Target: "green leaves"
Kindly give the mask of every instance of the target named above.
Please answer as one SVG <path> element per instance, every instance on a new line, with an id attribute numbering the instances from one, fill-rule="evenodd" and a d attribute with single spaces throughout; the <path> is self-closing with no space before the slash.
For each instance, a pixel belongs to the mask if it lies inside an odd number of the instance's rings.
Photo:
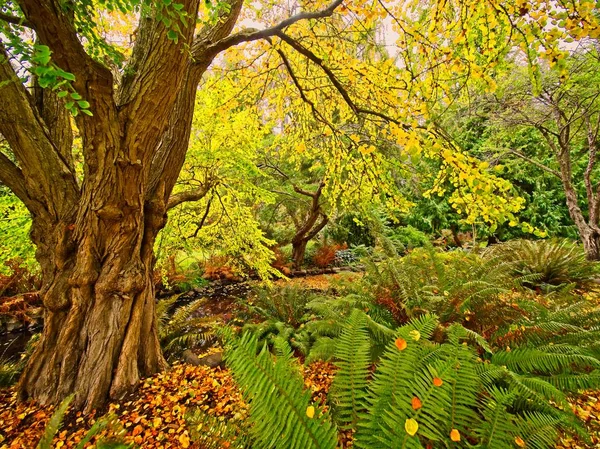
<path id="1" fill-rule="evenodd" d="M 89 109 L 91 103 L 83 100 L 81 95 L 75 91 L 72 83 L 76 81 L 75 75 L 62 69 L 52 62 L 51 55 L 52 52 L 48 46 L 34 44 L 34 52 L 31 61 L 35 65 L 32 71 L 36 75 L 38 84 L 42 88 L 51 89 L 57 92 L 57 97 L 66 100 L 65 107 L 74 117 L 81 112 L 89 116 L 93 115 Z"/>
<path id="2" fill-rule="evenodd" d="M 274 361 L 266 346 L 259 348 L 257 338 L 246 332 L 239 340 L 232 341 L 230 350 L 226 352 L 226 361 L 250 405 L 250 415 L 253 425 L 251 432 L 255 440 L 252 447 L 261 449 L 283 447 L 291 449 L 335 449 L 337 444 L 337 432 L 326 411 L 312 404 L 309 391 L 304 390 L 301 376 L 287 357 L 279 357 Z"/>

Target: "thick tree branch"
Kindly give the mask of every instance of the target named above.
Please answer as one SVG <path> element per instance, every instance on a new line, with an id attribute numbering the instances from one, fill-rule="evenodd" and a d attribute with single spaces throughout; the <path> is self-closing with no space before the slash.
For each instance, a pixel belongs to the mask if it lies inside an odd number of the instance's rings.
<path id="1" fill-rule="evenodd" d="M 0 151 L 0 182 L 9 188 L 23 203 L 27 203 L 31 200 L 27 193 L 26 188 L 25 179 L 20 169 L 4 154 Z"/>
<path id="2" fill-rule="evenodd" d="M 197 201 L 205 197 L 210 191 L 215 184 L 208 183 L 204 185 L 195 189 L 190 190 L 171 195 L 167 204 L 167 211 L 185 202 Z"/>
<path id="3" fill-rule="evenodd" d="M 329 220 L 328 216 L 322 213 L 321 217 L 322 217 L 320 222 L 304 237 L 308 241 L 315 237 L 327 224 Z"/>
<path id="4" fill-rule="evenodd" d="M 247 29 L 223 38 L 216 42 L 206 49 L 208 53 L 214 57 L 218 54 L 232 47 L 241 43 L 263 39 L 274 36 L 279 32 L 299 21 L 323 18 L 329 17 L 334 13 L 335 9 L 343 3 L 343 0 L 335 0 L 326 8 L 322 10 L 314 12 L 302 12 L 286 19 L 274 26 L 263 30 Z M 196 48 L 192 50 L 194 57 L 196 57 Z"/>
<path id="5" fill-rule="evenodd" d="M 163 192 L 165 197 L 160 200 L 166 202 L 178 178 L 188 148 L 192 123 L 197 88 L 202 76 L 212 62 L 214 58 L 201 53 L 194 61 L 190 61 L 182 79 L 182 83 L 169 118 L 168 125 L 156 149 L 151 162 L 150 181 L 146 198 L 154 198 L 159 189 L 159 183 L 163 183 Z M 213 42 L 211 39 L 219 39 L 230 33 L 239 15 L 244 0 L 229 0 L 230 6 L 229 13 L 213 26 L 201 31 L 196 39 L 195 47 L 197 51 L 204 49 Z"/>
<path id="6" fill-rule="evenodd" d="M 10 15 L 0 12 L 0 21 L 4 21 L 4 22 L 16 25 L 25 26 L 23 27 L 33 28 L 33 26 L 29 21 L 24 18 L 22 18 Z"/>
<path id="7" fill-rule="evenodd" d="M 6 139 L 20 166 L 23 177 L 27 180 L 36 180 L 27 184 L 27 192 L 30 197 L 38 199 L 45 199 L 48 206 L 48 212 L 54 217 L 59 217 L 71 209 L 79 194 L 76 180 L 68 165 L 51 139 L 41 117 L 33 106 L 29 95 L 11 65 L 4 47 L 0 44 L 0 102 L 3 106 L 0 110 L 0 132 Z"/>

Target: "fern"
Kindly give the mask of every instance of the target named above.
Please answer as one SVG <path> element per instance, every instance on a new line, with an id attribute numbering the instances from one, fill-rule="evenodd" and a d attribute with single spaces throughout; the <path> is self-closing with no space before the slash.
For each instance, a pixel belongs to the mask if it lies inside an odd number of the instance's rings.
<path id="1" fill-rule="evenodd" d="M 61 402 L 51 417 L 45 428 L 44 432 L 37 446 L 37 449 L 51 449 L 53 440 L 61 426 L 65 415 L 69 406 L 74 399 L 74 395 L 70 395 Z M 75 447 L 75 449 L 82 449 L 97 435 L 105 429 L 109 427 L 121 427 L 115 415 L 110 413 L 98 419 L 90 429 L 86 433 Z M 133 445 L 124 444 L 119 438 L 113 441 L 105 440 L 99 440 L 96 446 L 108 449 L 125 449 L 133 447 Z"/>
<path id="2" fill-rule="evenodd" d="M 50 449 L 54 437 L 62 424 L 62 421 L 67 410 L 70 404 L 74 398 L 74 395 L 70 395 L 63 400 L 59 405 L 56 410 L 51 417 L 37 446 L 37 449 Z"/>
<path id="3" fill-rule="evenodd" d="M 215 337 L 213 329 L 218 322 L 212 317 L 194 317 L 195 312 L 207 301 L 202 298 L 194 301 L 178 308 L 171 314 L 170 312 L 179 296 L 174 296 L 157 302 L 156 311 L 159 339 L 164 352 L 170 358 L 176 356 L 185 349 L 190 348 L 201 343 L 212 341 Z"/>
<path id="4" fill-rule="evenodd" d="M 330 402 L 334 405 L 337 420 L 345 427 L 353 428 L 357 422 L 359 412 L 363 410 L 365 406 L 367 379 L 369 373 L 370 357 L 370 350 L 369 335 L 367 331 L 367 316 L 355 308 L 345 324 L 344 329 L 336 344 L 335 351 L 336 364 L 339 369 L 330 390 Z"/>
<path id="5" fill-rule="evenodd" d="M 254 441 L 253 448 L 268 448 L 283 447 L 292 449 L 325 448 L 335 448 L 337 441 L 336 427 L 332 425 L 328 413 L 310 403 L 310 392 L 303 390 L 303 382 L 298 371 L 292 367 L 287 357 L 281 357 L 274 361 L 266 346 L 259 350 L 258 339 L 249 333 L 245 333 L 240 339 L 230 342 L 230 349 L 226 353 L 226 360 L 230 367 L 234 377 L 244 393 L 245 399 L 250 403 L 250 418 L 252 422 L 251 434 Z M 310 407 L 314 407 L 314 417 L 309 417 L 307 413 Z"/>

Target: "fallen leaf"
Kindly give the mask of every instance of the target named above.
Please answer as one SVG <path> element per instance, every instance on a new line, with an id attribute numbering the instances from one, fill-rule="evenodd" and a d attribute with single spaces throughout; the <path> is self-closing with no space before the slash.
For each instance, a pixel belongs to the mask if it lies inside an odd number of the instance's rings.
<path id="1" fill-rule="evenodd" d="M 417 421 L 411 418 L 410 418 L 405 421 L 405 429 L 407 433 L 411 436 L 414 436 L 417 432 L 419 427 Z"/>
<path id="2" fill-rule="evenodd" d="M 417 397 L 413 397 L 411 403 L 413 409 L 416 410 L 420 409 L 422 407 L 422 403 L 420 399 Z"/>
<path id="3" fill-rule="evenodd" d="M 402 338 L 398 338 L 395 340 L 395 344 L 397 348 L 401 351 L 405 350 L 407 346 L 407 341 Z"/>

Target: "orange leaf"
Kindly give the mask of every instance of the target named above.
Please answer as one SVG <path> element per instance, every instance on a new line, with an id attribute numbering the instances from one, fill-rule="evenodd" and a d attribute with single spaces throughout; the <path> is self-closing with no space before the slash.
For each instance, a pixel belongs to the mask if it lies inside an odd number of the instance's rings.
<path id="1" fill-rule="evenodd" d="M 520 447 L 525 447 L 526 445 L 524 440 L 518 436 L 516 436 L 515 439 L 515 443 Z"/>
<path id="2" fill-rule="evenodd" d="M 407 341 L 402 338 L 398 338 L 395 340 L 395 344 L 397 348 L 401 351 L 403 351 L 407 346 Z"/>
<path id="3" fill-rule="evenodd" d="M 433 382 L 434 386 L 439 387 L 443 384 L 443 380 L 442 379 L 438 377 L 434 377 L 433 380 Z"/>
<path id="4" fill-rule="evenodd" d="M 133 429 L 132 434 L 134 436 L 136 436 L 142 433 L 143 429 L 144 428 L 140 425 L 138 425 Z"/>
<path id="5" fill-rule="evenodd" d="M 461 437 L 459 431 L 456 429 L 452 429 L 450 433 L 450 437 L 452 441 L 456 442 L 460 441 Z"/>
<path id="6" fill-rule="evenodd" d="M 420 399 L 417 397 L 413 397 L 411 403 L 413 409 L 416 410 L 420 409 L 422 407 L 422 403 Z"/>

